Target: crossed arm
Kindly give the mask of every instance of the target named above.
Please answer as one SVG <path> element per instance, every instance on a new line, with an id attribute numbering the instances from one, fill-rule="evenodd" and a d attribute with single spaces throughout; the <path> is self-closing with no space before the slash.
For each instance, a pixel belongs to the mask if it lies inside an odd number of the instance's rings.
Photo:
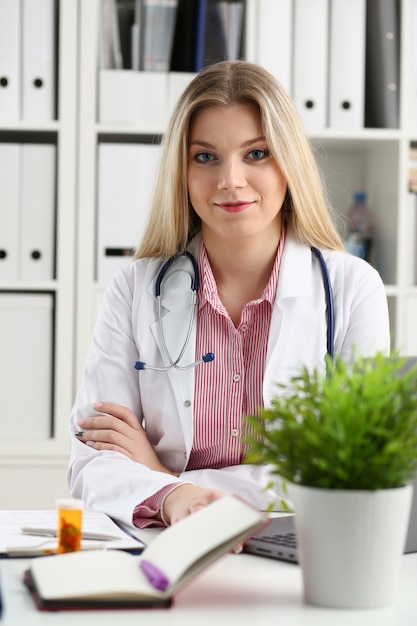
<path id="1" fill-rule="evenodd" d="M 109 450 L 121 453 L 133 461 L 145 465 L 152 470 L 178 476 L 163 465 L 149 441 L 145 431 L 135 415 L 130 409 L 117 404 L 105 402 L 93 403 L 94 410 L 100 411 L 100 415 L 91 416 L 78 421 L 79 431 L 76 436 L 81 442 L 98 450 Z M 225 495 L 222 491 L 198 487 L 197 485 L 186 483 L 177 487 L 167 495 L 164 501 L 164 518 L 167 523 L 172 524 L 189 515 L 198 509 Z M 161 521 L 161 515 L 159 510 L 156 517 Z"/>

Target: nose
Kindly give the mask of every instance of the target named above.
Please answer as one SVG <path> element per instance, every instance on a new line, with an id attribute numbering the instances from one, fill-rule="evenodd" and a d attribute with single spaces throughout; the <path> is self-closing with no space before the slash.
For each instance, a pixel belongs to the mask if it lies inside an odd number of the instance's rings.
<path id="1" fill-rule="evenodd" d="M 232 189 L 241 188 L 246 185 L 246 179 L 244 169 L 244 165 L 238 158 L 232 157 L 222 162 L 218 171 L 219 172 L 218 183 L 218 189 Z"/>

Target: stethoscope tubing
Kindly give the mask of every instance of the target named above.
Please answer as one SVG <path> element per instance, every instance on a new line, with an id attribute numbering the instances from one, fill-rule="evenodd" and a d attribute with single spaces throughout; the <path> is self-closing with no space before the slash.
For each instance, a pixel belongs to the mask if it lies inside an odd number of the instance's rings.
<path id="1" fill-rule="evenodd" d="M 183 256 L 189 259 L 193 267 L 193 275 L 189 274 L 192 280 L 191 286 L 191 290 L 195 293 L 197 293 L 199 286 L 199 272 L 197 263 L 195 258 L 189 251 L 185 251 L 183 254 L 179 254 L 174 256 L 169 259 L 165 263 L 159 272 L 156 280 L 155 287 L 155 294 L 156 298 L 160 300 L 161 296 L 161 285 L 166 273 L 175 261 Z"/>
<path id="2" fill-rule="evenodd" d="M 161 346 L 169 365 L 161 367 L 151 366 L 142 361 L 136 361 L 134 365 L 135 369 L 140 370 L 148 369 L 156 371 L 168 371 L 172 369 L 185 370 L 193 368 L 202 363 L 207 363 L 213 361 L 215 357 L 213 353 L 209 352 L 202 356 L 199 360 L 184 366 L 180 366 L 179 364 L 187 348 L 189 343 L 194 322 L 197 303 L 197 293 L 199 285 L 199 272 L 196 260 L 190 252 L 186 251 L 182 254 L 176 255 L 166 261 L 159 272 L 155 284 L 155 294 L 157 302 L 158 322 Z M 192 293 L 191 297 L 190 318 L 187 333 L 183 347 L 177 357 L 173 359 L 169 352 L 165 338 L 162 319 L 162 284 L 167 272 L 176 260 L 184 255 L 191 262 L 193 269 L 193 273 L 189 273 L 191 280 L 191 289 Z M 327 353 L 332 361 L 334 357 L 334 343 L 335 323 L 334 300 L 332 287 L 328 269 L 322 254 L 319 249 L 315 247 L 311 247 L 311 251 L 313 255 L 319 262 L 322 275 L 326 302 L 327 334 L 326 333 Z"/>
<path id="3" fill-rule="evenodd" d="M 312 253 L 319 262 L 322 274 L 326 301 L 327 313 L 327 352 L 331 360 L 334 360 L 334 344 L 335 322 L 334 299 L 331 281 L 329 276 L 328 269 L 322 254 L 317 248 L 311 247 Z"/>

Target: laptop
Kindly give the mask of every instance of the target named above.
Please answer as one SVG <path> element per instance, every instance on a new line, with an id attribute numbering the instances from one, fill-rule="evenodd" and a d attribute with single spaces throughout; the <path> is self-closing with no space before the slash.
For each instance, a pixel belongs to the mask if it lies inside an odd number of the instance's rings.
<path id="1" fill-rule="evenodd" d="M 250 553 L 286 561 L 294 563 L 298 563 L 297 543 L 294 519 L 294 514 L 277 517 L 272 518 L 268 525 L 259 532 L 251 537 L 244 545 L 244 552 Z M 413 483 L 414 490 L 408 531 L 404 553 L 408 553 L 417 552 L 417 476 Z M 408 357 L 401 371 L 406 371 L 416 363 L 417 357 Z"/>
<path id="2" fill-rule="evenodd" d="M 294 563 L 298 563 L 297 541 L 294 521 L 295 516 L 292 514 L 272 518 L 267 526 L 247 540 L 242 551 L 249 553 Z M 405 554 L 417 552 L 417 478 L 413 482 L 414 490 L 410 519 L 404 552 Z"/>

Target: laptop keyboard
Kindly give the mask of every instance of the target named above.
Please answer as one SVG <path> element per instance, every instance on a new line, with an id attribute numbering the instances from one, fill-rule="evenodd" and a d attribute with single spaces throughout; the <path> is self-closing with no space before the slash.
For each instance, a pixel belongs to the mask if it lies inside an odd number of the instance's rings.
<path id="1" fill-rule="evenodd" d="M 288 533 L 284 534 L 265 535 L 259 538 L 255 536 L 252 537 L 252 541 L 259 541 L 260 543 L 264 543 L 273 544 L 279 546 L 283 546 L 296 549 L 297 547 L 296 535 L 293 533 Z"/>
<path id="2" fill-rule="evenodd" d="M 263 529 L 261 532 L 251 537 L 244 547 L 244 551 L 281 560 L 298 563 L 297 543 L 296 533 L 292 530 L 282 529 L 282 531 L 275 529 L 277 532 L 266 533 L 267 529 Z"/>

